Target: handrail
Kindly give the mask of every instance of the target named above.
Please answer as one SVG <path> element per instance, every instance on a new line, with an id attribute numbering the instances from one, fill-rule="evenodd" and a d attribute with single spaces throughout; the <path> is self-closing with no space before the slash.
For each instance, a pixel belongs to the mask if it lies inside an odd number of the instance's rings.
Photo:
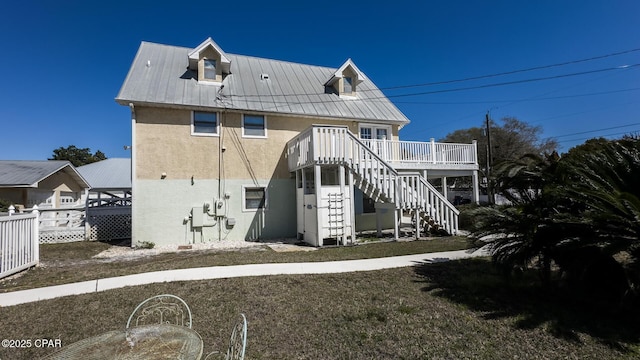
<path id="1" fill-rule="evenodd" d="M 346 126 L 334 126 L 314 125 L 299 134 L 287 143 L 289 168 L 292 171 L 311 165 L 345 165 L 363 181 L 367 182 L 375 188 L 369 196 L 373 197 L 373 193 L 378 197 L 395 204 L 397 208 L 412 209 L 418 209 L 431 217 L 441 226 L 451 233 L 457 232 L 457 218 L 459 211 L 419 173 L 399 173 L 386 159 L 365 143 L 369 140 L 363 140 L 354 135 Z"/>

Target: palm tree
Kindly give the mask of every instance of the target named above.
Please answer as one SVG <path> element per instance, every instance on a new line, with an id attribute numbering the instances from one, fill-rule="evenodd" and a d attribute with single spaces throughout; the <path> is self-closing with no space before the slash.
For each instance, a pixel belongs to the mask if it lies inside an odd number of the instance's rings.
<path id="1" fill-rule="evenodd" d="M 476 227 L 472 235 L 488 246 L 495 262 L 510 270 L 527 267 L 537 263 L 545 285 L 550 285 L 552 264 L 556 264 L 565 274 L 568 279 L 573 279 L 577 283 L 593 283 L 596 275 L 603 291 L 615 292 L 640 288 L 640 186 L 640 141 L 631 139 L 614 141 L 594 140 L 573 149 L 560 159 L 556 154 L 546 156 L 527 155 L 517 161 L 507 162 L 496 170 L 498 188 L 511 201 L 511 205 L 502 207 L 482 208 L 475 211 Z"/>
<path id="2" fill-rule="evenodd" d="M 519 268 L 526 268 L 537 260 L 544 284 L 549 285 L 551 277 L 551 267 L 554 250 L 563 239 L 566 232 L 562 228 L 566 224 L 558 220 L 561 215 L 554 196 L 554 185 L 557 178 L 559 156 L 554 153 L 550 155 L 526 155 L 516 161 L 503 162 L 495 171 L 497 188 L 512 204 L 507 206 L 478 208 L 473 215 L 476 221 L 472 236 L 479 240 L 478 245 L 487 245 L 495 262 L 510 271 Z"/>
<path id="3" fill-rule="evenodd" d="M 571 196 L 579 209 L 579 214 L 582 218 L 583 232 L 591 235 L 580 240 L 585 243 L 599 248 L 603 254 L 611 258 L 622 259 L 620 265 L 625 268 L 629 290 L 635 290 L 639 287 L 640 242 L 640 141 L 629 138 L 615 141 L 594 141 L 581 148 L 577 148 L 569 152 L 564 160 L 567 166 L 574 171 L 565 188 L 567 195 Z"/>

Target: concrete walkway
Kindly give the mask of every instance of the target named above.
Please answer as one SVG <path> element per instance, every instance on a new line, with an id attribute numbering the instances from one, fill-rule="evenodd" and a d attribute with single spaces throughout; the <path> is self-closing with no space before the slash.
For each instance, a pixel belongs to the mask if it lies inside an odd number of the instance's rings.
<path id="1" fill-rule="evenodd" d="M 9 306 L 66 296 L 85 294 L 132 286 L 166 282 L 220 279 L 227 278 L 257 276 L 292 274 L 323 274 L 378 270 L 419 265 L 480 256 L 487 256 L 483 249 L 473 252 L 465 250 L 370 259 L 322 262 L 257 264 L 226 266 L 220 266 L 160 271 L 129 275 L 54 286 L 4 293 L 0 293 L 0 306 Z"/>

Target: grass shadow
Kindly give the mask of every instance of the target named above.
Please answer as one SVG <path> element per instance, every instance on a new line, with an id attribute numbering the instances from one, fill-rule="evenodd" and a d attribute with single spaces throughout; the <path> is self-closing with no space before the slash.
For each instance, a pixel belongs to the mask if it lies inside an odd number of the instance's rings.
<path id="1" fill-rule="evenodd" d="M 515 278 L 508 279 L 487 259 L 478 258 L 447 262 L 436 262 L 421 264 L 415 267 L 415 272 L 424 284 L 422 290 L 434 296 L 440 297 L 461 305 L 476 313 L 486 320 L 510 320 L 516 329 L 531 329 L 542 328 L 554 336 L 571 342 L 580 343 L 580 334 L 586 334 L 606 345 L 620 351 L 630 351 L 629 346 L 636 347 L 640 344 L 640 329 L 638 313 L 620 309 L 616 304 L 596 303 L 589 298 L 558 288 L 552 290 L 542 289 L 535 272 L 524 273 Z"/>

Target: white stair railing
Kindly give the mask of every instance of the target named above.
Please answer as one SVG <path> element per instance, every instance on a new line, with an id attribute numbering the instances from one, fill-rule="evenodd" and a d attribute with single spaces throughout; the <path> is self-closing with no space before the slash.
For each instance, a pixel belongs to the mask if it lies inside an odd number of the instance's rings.
<path id="1" fill-rule="evenodd" d="M 423 217 L 442 228 L 450 234 L 455 234 L 458 230 L 458 221 L 459 211 L 421 175 L 417 174 L 402 173 L 399 177 L 401 184 L 402 208 L 408 210 L 417 209 L 421 212 Z"/>
<path id="2" fill-rule="evenodd" d="M 399 173 L 380 156 L 352 133 L 346 127 L 314 125 L 301 133 L 289 142 L 287 153 L 290 172 L 315 164 L 320 165 L 345 165 L 355 175 L 356 185 L 368 196 L 377 201 L 394 203 L 398 209 L 411 210 L 417 210 L 425 217 L 451 234 L 457 233 L 459 211 L 421 175 L 417 173 Z"/>

